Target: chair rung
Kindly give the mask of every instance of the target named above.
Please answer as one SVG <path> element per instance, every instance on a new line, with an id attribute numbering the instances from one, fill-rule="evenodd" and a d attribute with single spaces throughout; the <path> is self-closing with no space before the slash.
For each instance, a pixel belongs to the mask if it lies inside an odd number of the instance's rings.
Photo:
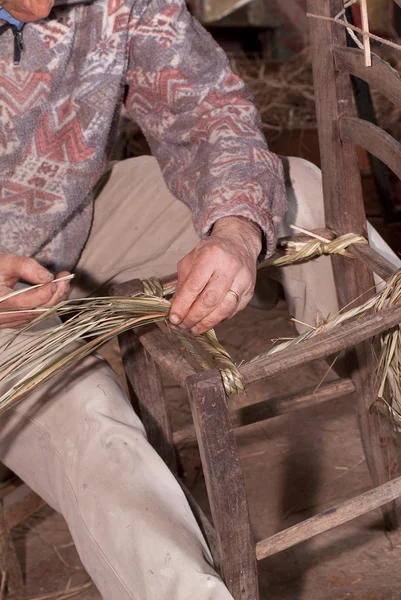
<path id="1" fill-rule="evenodd" d="M 267 557 L 282 551 L 319 534 L 345 523 L 353 519 L 392 501 L 401 496 L 401 476 L 393 480 L 342 503 L 335 507 L 327 510 L 266 539 L 257 543 L 256 548 L 256 554 L 257 560 L 261 560 Z"/>
<path id="2" fill-rule="evenodd" d="M 396 307 L 384 309 L 380 312 L 364 316 L 355 321 L 343 323 L 334 327 L 330 330 L 300 343 L 289 347 L 284 351 L 273 354 L 243 365 L 240 369 L 245 385 L 266 380 L 272 377 L 290 370 L 296 367 L 330 355 L 356 345 L 383 332 L 401 323 L 401 305 Z"/>
<path id="3" fill-rule="evenodd" d="M 239 427 L 255 423 L 285 414 L 317 405 L 354 392 L 355 388 L 353 381 L 349 378 L 345 378 L 321 385 L 316 391 L 316 387 L 303 390 L 295 394 L 269 399 L 240 408 L 232 414 L 231 420 L 234 427 Z"/>
<path id="4" fill-rule="evenodd" d="M 230 416 L 232 425 L 235 429 L 248 425 L 279 416 L 294 411 L 317 405 L 354 392 L 355 388 L 352 380 L 348 378 L 344 378 L 333 382 L 322 385 L 316 392 L 314 387 L 292 395 L 268 399 L 243 407 L 232 412 Z M 195 429 L 192 425 L 188 427 L 174 432 L 173 436 L 174 444 L 178 446 L 195 443 L 196 439 Z"/>

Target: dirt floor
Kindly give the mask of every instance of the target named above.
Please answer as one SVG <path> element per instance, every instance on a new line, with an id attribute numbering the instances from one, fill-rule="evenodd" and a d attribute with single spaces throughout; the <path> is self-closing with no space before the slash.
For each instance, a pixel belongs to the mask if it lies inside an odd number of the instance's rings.
<path id="1" fill-rule="evenodd" d="M 352 398 L 344 399 L 274 419 L 242 429 L 237 438 L 248 491 L 255 539 L 259 540 L 367 489 L 371 485 L 358 433 Z M 352 522 L 260 563 L 261 598 L 275 600 L 401 600 L 401 531 L 389 534 L 382 531 L 380 511 L 374 511 Z M 81 586 L 89 579 L 81 565 L 63 518 L 46 507 L 13 531 L 25 573 L 29 598 L 48 598 L 48 594 Z M 219 337 L 237 360 L 248 359 L 271 345 L 271 339 L 294 335 L 294 329 L 283 301 L 274 310 L 266 312 L 251 308 L 218 328 Z M 270 382 L 269 386 L 255 391 L 252 401 L 319 384 L 327 369 L 326 363 L 320 362 L 293 372 L 283 380 Z M 204 482 L 196 448 L 184 448 L 181 452 L 187 485 L 207 511 L 207 505 Z M 189 410 L 183 393 L 171 381 L 165 380 L 176 429 L 190 422 Z M 100 595 L 92 584 L 74 597 L 83 600 L 100 600 Z M 105 353 L 119 370 L 116 345 L 109 345 Z"/>

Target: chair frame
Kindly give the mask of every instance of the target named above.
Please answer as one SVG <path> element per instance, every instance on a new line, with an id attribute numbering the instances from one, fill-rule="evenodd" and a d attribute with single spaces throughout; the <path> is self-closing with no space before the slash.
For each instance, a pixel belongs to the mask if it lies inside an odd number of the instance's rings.
<path id="1" fill-rule="evenodd" d="M 208 539 L 223 578 L 235 600 L 254 600 L 259 597 L 256 562 L 378 507 L 382 507 L 385 526 L 391 528 L 398 526 L 401 490 L 401 481 L 396 439 L 388 421 L 376 409 L 372 377 L 373 369 L 370 339 L 401 322 L 401 307 L 395 307 L 342 325 L 285 351 L 239 368 L 245 384 L 268 382 L 271 377 L 311 361 L 345 350 L 349 376 L 324 385 L 315 393 L 311 390 L 303 390 L 298 394 L 266 401 L 230 412 L 219 371 L 214 370 L 198 373 L 188 359 L 158 327 L 150 327 L 140 333 L 126 332 L 119 337 L 126 375 L 133 392 L 133 401 L 143 420 L 150 441 L 172 471 L 177 472 L 175 443 L 197 438 L 214 526 L 207 526 Z M 361 437 L 374 488 L 333 508 L 255 544 L 251 530 L 246 492 L 235 439 L 235 431 L 238 427 L 355 392 Z M 378 127 L 355 117 L 350 73 L 377 87 L 397 105 L 401 107 L 401 78 L 388 64 L 373 55 L 373 67 L 365 68 L 363 51 L 347 48 L 345 29 L 330 21 L 313 19 L 310 30 L 326 221 L 326 226 L 338 235 L 351 232 L 366 236 L 366 222 L 359 169 L 355 145 L 361 146 L 384 162 L 401 178 L 401 145 Z M 373 294 L 375 273 L 386 280 L 396 269 L 368 246 L 351 246 L 350 251 L 358 260 L 335 256 L 332 261 L 339 304 L 342 308 L 357 297 L 361 303 Z M 194 426 L 173 434 L 161 380 L 160 368 L 169 373 L 188 393 Z M 343 9 L 343 0 L 307 0 L 310 13 L 332 18 Z M 142 291 L 141 281 L 134 280 L 111 288 L 112 295 L 131 295 Z"/>

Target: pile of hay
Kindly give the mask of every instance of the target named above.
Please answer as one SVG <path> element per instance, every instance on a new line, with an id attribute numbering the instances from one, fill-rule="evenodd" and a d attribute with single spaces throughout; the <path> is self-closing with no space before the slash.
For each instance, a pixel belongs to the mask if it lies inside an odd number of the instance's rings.
<path id="1" fill-rule="evenodd" d="M 234 70 L 245 82 L 253 94 L 255 103 L 261 113 L 265 133 L 268 140 L 273 138 L 284 130 L 297 129 L 317 128 L 311 59 L 309 49 L 305 49 L 291 60 L 280 63 L 270 62 L 257 57 L 231 57 L 231 63 Z M 379 126 L 385 129 L 401 142 L 401 109 L 395 106 L 377 90 L 372 88 L 371 93 Z M 388 61 L 401 75 L 401 53 L 392 48 L 380 47 L 372 45 L 372 51 Z"/>
<path id="2" fill-rule="evenodd" d="M 230 56 L 230 60 L 233 71 L 243 79 L 252 93 L 255 103 L 261 114 L 264 131 L 267 138 L 272 139 L 286 129 L 296 129 L 317 128 L 316 119 L 312 69 L 309 49 L 305 49 L 291 60 L 283 62 L 272 62 L 257 56 Z"/>

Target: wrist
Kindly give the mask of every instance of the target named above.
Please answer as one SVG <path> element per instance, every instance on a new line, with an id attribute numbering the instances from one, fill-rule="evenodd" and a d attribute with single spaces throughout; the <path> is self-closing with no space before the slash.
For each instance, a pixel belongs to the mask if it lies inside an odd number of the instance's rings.
<path id="1" fill-rule="evenodd" d="M 224 235 L 228 234 L 233 236 L 238 235 L 242 237 L 247 245 L 251 245 L 254 250 L 257 258 L 261 252 L 262 248 L 263 233 L 261 227 L 255 222 L 245 217 L 233 215 L 233 216 L 222 217 L 216 221 L 212 229 L 212 234 L 220 235 Z"/>

